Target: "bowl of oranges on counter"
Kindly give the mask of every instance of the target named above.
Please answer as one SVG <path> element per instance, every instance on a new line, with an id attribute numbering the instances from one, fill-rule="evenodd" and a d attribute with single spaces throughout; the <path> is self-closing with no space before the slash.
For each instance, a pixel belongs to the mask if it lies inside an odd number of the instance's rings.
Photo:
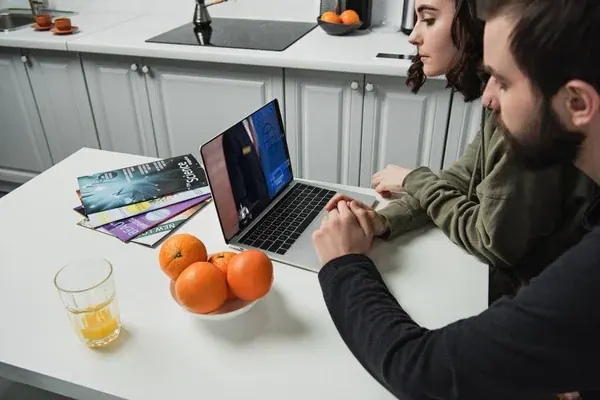
<path id="1" fill-rule="evenodd" d="M 362 26 L 359 15 L 353 10 L 349 9 L 339 14 L 333 11 L 327 11 L 317 18 L 318 25 L 327 33 L 331 35 L 340 36 L 346 35 L 356 31 Z"/>
<path id="2" fill-rule="evenodd" d="M 162 270 L 170 280 L 170 292 L 175 302 L 185 310 L 202 319 L 221 320 L 233 318 L 248 311 L 270 291 L 273 281 L 273 263 L 266 254 L 258 250 L 247 250 L 237 253 L 226 251 L 209 254 L 203 242 L 192 234 L 177 234 L 166 240 L 161 246 L 159 253 L 159 263 Z"/>

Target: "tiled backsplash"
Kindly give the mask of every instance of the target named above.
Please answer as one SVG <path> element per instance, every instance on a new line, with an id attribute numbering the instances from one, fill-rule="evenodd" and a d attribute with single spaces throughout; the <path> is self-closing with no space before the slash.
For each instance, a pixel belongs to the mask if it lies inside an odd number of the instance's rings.
<path id="1" fill-rule="evenodd" d="M 214 16 L 226 16 L 252 18 L 265 18 L 285 20 L 314 21 L 319 12 L 319 0 L 231 0 L 227 3 L 220 4 L 210 8 L 210 13 Z M 173 14 L 184 15 L 188 12 L 191 20 L 195 4 L 194 0 L 47 0 L 52 8 L 79 11 L 104 12 L 110 13 L 119 12 L 146 14 Z M 0 7 L 29 7 L 28 0 L 0 0 Z"/>

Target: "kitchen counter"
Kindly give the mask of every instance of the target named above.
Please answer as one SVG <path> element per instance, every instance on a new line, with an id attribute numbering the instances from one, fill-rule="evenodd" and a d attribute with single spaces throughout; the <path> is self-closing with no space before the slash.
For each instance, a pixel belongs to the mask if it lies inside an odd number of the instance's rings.
<path id="1" fill-rule="evenodd" d="M 75 223 L 81 218 L 71 209 L 78 201 L 75 191 L 78 176 L 152 161 L 146 157 L 87 149 L 82 149 L 0 200 L 0 220 L 8 229 L 0 230 L 0 242 L 5 243 L 0 271 L 0 308 L 4 329 L 0 330 L 0 376 L 75 398 L 90 400 L 123 399 L 226 399 L 302 400 L 309 399 L 392 400 L 393 396 L 364 370 L 342 341 L 327 311 L 316 274 L 275 262 L 273 287 L 270 293 L 247 313 L 229 321 L 204 321 L 186 312 L 175 303 L 169 293 L 169 281 L 158 265 L 158 251 L 134 244 L 125 244 L 112 237 L 80 227 Z M 451 242 L 437 227 L 412 232 L 392 242 L 377 241 L 370 255 L 377 263 L 390 289 L 416 321 L 429 328 L 437 328 L 487 309 L 488 267 Z M 89 257 L 103 257 L 113 262 L 119 306 L 125 329 L 115 345 L 96 351 L 89 350 L 77 340 L 52 281 L 60 265 Z M 213 203 L 197 214 L 177 231 L 197 235 L 212 253 L 226 249 Z M 373 189 L 351 188 L 373 196 Z M 41 229 L 32 229 L 27 220 L 34 221 Z M 40 207 L 40 192 L 45 194 Z"/>
<path id="2" fill-rule="evenodd" d="M 401 33 L 395 34 L 378 34 L 370 32 L 362 32 L 352 36 L 338 37 L 328 35 L 318 26 L 283 52 L 246 50 L 212 47 L 188 46 L 152 43 L 146 43 L 145 40 L 189 22 L 189 17 L 169 17 L 143 16 L 103 31 L 68 42 L 69 51 L 115 54 L 129 56 L 168 58 L 210 62 L 215 62 L 291 68 L 327 70 L 345 72 L 390 75 L 405 75 L 410 64 L 408 60 L 375 59 L 378 52 L 412 54 L 415 48 L 407 42 L 407 36 Z"/>
<path id="3" fill-rule="evenodd" d="M 295 43 L 282 52 L 250 50 L 151 43 L 145 43 L 147 39 L 189 22 L 190 15 L 154 16 L 143 16 L 81 13 L 73 17 L 73 23 L 81 27 L 81 32 L 75 35 L 61 36 L 54 35 L 49 32 L 37 32 L 28 27 L 20 30 L 0 35 L 0 46 L 20 47 L 44 49 L 65 50 L 87 53 L 98 53 L 128 56 L 177 59 L 210 62 L 240 64 L 273 67 L 332 71 L 354 73 L 399 76 L 405 76 L 410 64 L 410 60 L 376 59 L 378 53 L 387 53 L 414 54 L 416 48 L 408 43 L 408 38 L 404 33 L 388 34 L 360 31 L 353 35 L 341 37 L 328 35 L 318 26 Z"/>
<path id="4" fill-rule="evenodd" d="M 79 32 L 71 35 L 56 35 L 49 31 L 36 31 L 32 28 L 29 25 L 10 32 L 0 32 L 0 46 L 48 50 L 67 50 L 67 43 L 97 32 L 102 31 L 136 17 L 136 14 L 94 13 L 79 13 L 70 16 L 72 24 L 80 28 Z"/>

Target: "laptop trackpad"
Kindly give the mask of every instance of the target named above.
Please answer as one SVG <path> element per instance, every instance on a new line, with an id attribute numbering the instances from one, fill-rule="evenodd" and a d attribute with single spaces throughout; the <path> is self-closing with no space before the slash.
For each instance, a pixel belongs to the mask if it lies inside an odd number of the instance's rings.
<path id="1" fill-rule="evenodd" d="M 326 213 L 323 209 L 286 253 L 285 255 L 277 257 L 272 255 L 274 259 L 309 270 L 316 272 L 320 271 L 321 265 L 312 242 L 312 235 L 319 227 Z M 334 190 L 344 194 L 372 207 L 376 204 L 376 197 L 346 190 L 341 190 L 323 185 L 314 185 Z"/>

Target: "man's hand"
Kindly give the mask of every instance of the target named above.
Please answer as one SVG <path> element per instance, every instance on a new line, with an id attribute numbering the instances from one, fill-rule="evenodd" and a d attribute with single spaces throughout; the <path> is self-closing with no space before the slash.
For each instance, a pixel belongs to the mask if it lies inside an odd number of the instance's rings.
<path id="1" fill-rule="evenodd" d="M 327 263 L 332 260 L 348 254 L 365 254 L 370 248 L 373 237 L 373 230 L 366 211 L 354 201 L 350 202 L 350 207 L 346 201 L 339 201 L 336 208 L 332 209 L 323 221 L 319 229 L 313 233 L 313 243 L 322 265 Z"/>
<path id="2" fill-rule="evenodd" d="M 390 197 L 394 193 L 400 193 L 404 190 L 402 185 L 405 178 L 412 170 L 395 165 L 389 165 L 382 170 L 374 174 L 372 178 L 372 187 L 383 197 Z"/>
<path id="3" fill-rule="evenodd" d="M 338 203 L 345 202 L 350 204 L 354 203 L 358 207 L 363 209 L 366 213 L 367 218 L 370 222 L 373 229 L 373 236 L 380 236 L 387 232 L 388 228 L 387 222 L 385 218 L 379 214 L 371 207 L 363 203 L 343 194 L 337 194 L 325 205 L 325 210 L 329 212 L 332 210 L 337 208 Z"/>

